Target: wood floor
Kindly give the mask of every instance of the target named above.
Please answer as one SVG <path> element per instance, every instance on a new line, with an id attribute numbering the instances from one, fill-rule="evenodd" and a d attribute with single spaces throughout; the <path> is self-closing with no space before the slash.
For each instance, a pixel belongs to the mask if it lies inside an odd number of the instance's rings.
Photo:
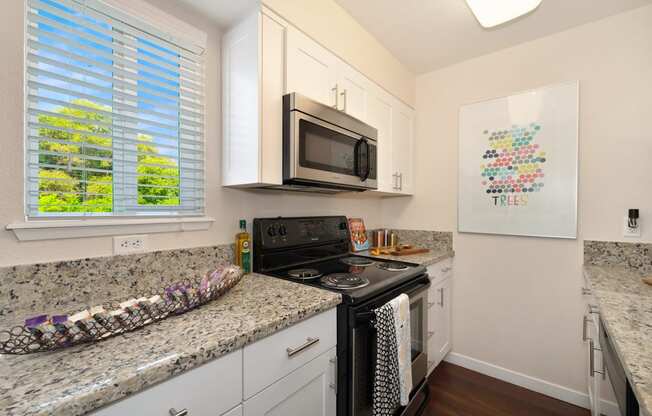
<path id="1" fill-rule="evenodd" d="M 537 393 L 466 369 L 443 361 L 433 372 L 428 381 L 431 394 L 428 406 L 423 414 L 425 416 L 532 416 L 590 416 L 588 410 Z"/>

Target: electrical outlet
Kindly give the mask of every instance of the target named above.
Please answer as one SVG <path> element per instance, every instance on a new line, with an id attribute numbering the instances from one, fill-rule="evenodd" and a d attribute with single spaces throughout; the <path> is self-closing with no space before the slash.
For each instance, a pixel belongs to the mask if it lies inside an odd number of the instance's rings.
<path id="1" fill-rule="evenodd" d="M 113 238 L 113 250 L 115 255 L 127 254 L 140 253 L 146 251 L 147 243 L 147 235 L 135 235 L 131 236 L 117 236 Z"/>
<path id="2" fill-rule="evenodd" d="M 639 218 L 637 221 L 637 227 L 632 229 L 629 225 L 629 220 L 628 216 L 625 216 L 624 219 L 624 234 L 623 232 L 624 237 L 635 238 L 640 238 L 641 236 L 641 221 Z"/>

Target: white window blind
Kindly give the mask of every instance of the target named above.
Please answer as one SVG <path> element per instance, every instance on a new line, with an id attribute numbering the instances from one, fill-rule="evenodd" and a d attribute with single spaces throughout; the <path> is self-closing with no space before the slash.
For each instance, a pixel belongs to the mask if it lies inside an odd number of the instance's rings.
<path id="1" fill-rule="evenodd" d="M 201 215 L 204 207 L 204 125 L 203 102 L 204 80 L 202 57 L 196 51 L 169 40 L 164 34 L 139 29 L 147 25 L 92 0 L 27 0 L 26 73 L 26 207 L 27 217 L 75 216 Z"/>

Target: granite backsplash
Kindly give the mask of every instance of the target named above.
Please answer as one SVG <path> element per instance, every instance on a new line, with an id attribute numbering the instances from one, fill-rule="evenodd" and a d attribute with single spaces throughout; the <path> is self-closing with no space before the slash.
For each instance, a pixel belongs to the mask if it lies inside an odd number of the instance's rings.
<path id="1" fill-rule="evenodd" d="M 233 261 L 233 245 L 221 245 L 217 246 L 170 250 L 129 255 L 92 258 L 0 268 L 0 330 L 15 325 L 22 325 L 26 317 L 42 314 L 56 314 L 73 312 L 110 301 L 123 300 L 160 291 L 162 287 L 184 279 L 197 278 L 220 264 Z"/>
<path id="2" fill-rule="evenodd" d="M 652 272 L 652 244 L 643 243 L 610 242 L 586 240 L 584 243 L 584 264 L 598 266 L 624 266 L 635 269 L 645 273 Z"/>
<path id="3" fill-rule="evenodd" d="M 435 250 L 450 251 L 453 247 L 453 237 L 452 232 L 429 231 L 419 230 L 391 229 L 391 231 L 396 233 L 401 244 L 411 244 L 415 246 L 429 248 Z M 370 237 L 371 235 L 375 230 L 370 231 Z"/>

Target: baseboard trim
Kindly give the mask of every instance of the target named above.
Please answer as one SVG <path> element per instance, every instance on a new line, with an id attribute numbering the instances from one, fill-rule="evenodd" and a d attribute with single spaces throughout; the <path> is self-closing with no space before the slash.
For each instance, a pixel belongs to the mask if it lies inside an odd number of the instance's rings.
<path id="1" fill-rule="evenodd" d="M 445 361 L 477 372 L 545 395 L 583 408 L 589 408 L 589 403 L 588 394 L 578 391 L 517 372 L 457 353 L 450 353 L 443 359 Z M 617 404 L 602 399 L 601 404 L 601 412 L 606 416 L 620 416 Z"/>

